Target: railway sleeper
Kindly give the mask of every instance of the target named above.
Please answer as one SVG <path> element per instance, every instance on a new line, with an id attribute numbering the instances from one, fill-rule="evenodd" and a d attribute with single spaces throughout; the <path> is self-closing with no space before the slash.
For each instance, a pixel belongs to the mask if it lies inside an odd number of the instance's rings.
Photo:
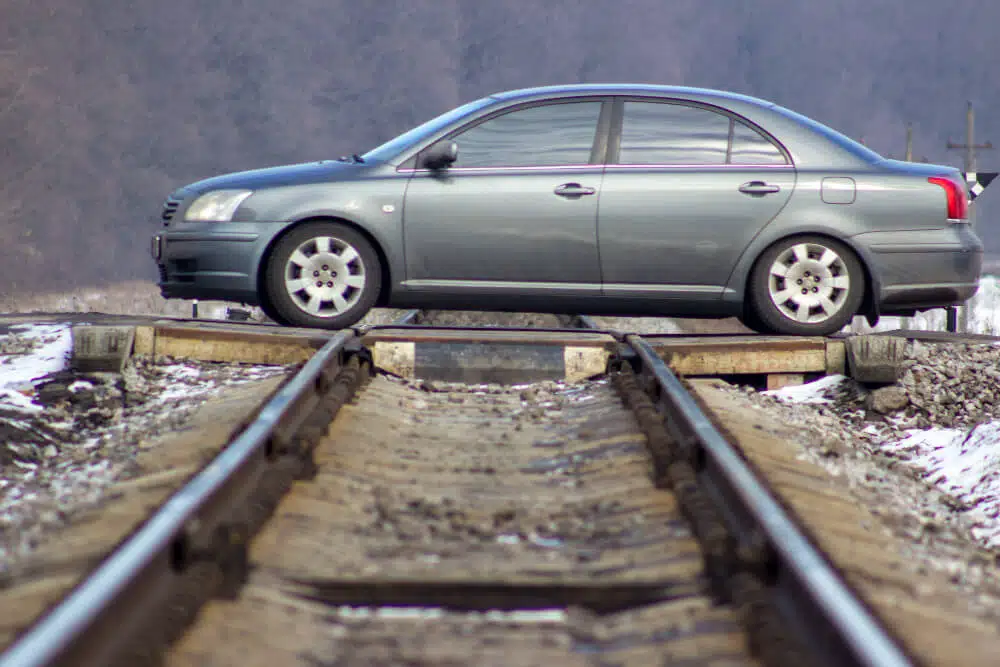
<path id="1" fill-rule="evenodd" d="M 735 603 L 750 638 L 751 650 L 769 665 L 795 665 L 812 664 L 799 627 L 794 633 L 779 611 L 768 581 L 768 574 L 776 565 L 763 543 L 759 532 L 749 533 L 743 540 L 726 522 L 717 503 L 707 492 L 692 464 L 698 458 L 694 437 L 688 437 L 683 445 L 670 435 L 662 414 L 657 409 L 650 395 L 650 381 L 640 381 L 632 366 L 635 359 L 625 360 L 618 358 L 613 380 L 625 403 L 635 412 L 640 425 L 646 435 L 653 466 L 653 481 L 658 487 L 669 488 L 676 494 L 702 546 L 705 565 L 714 592 L 721 603 Z"/>
<path id="2" fill-rule="evenodd" d="M 169 548 L 169 567 L 173 574 L 169 588 L 149 598 L 156 610 L 129 629 L 122 628 L 121 637 L 106 663 L 110 667 L 162 664 L 166 649 L 179 639 L 193 622 L 202 606 L 211 599 L 236 600 L 249 579 L 252 567 L 248 550 L 252 539 L 269 519 L 295 481 L 312 478 L 316 469 L 313 451 L 327 427 L 340 409 L 371 376 L 372 370 L 368 356 L 350 353 L 338 371 L 315 383 L 316 399 L 308 404 L 311 410 L 294 418 L 295 430 L 279 423 L 263 448 L 266 466 L 253 468 L 246 479 L 230 481 L 230 489 L 208 506 L 175 537 Z"/>
<path id="3" fill-rule="evenodd" d="M 119 630 L 129 646 L 113 664 L 158 664 L 165 646 L 176 645 L 204 602 L 212 598 L 235 601 L 267 585 L 278 561 L 288 597 L 331 608 L 429 607 L 445 612 L 545 610 L 555 607 L 600 616 L 647 610 L 663 604 L 690 602 L 710 590 L 719 606 L 731 607 L 745 628 L 752 651 L 768 665 L 841 664 L 839 658 L 816 654 L 832 644 L 828 637 L 816 642 L 816 625 L 823 625 L 774 584 L 783 574 L 780 560 L 765 535 L 729 505 L 726 490 L 715 487 L 704 473 L 709 466 L 701 441 L 681 424 L 643 358 L 631 345 L 619 344 L 619 355 L 609 363 L 609 377 L 623 403 L 631 410 L 645 439 L 653 487 L 672 491 L 700 546 L 704 577 L 631 581 L 626 579 L 597 584 L 576 582 L 546 583 L 523 572 L 509 580 L 493 572 L 496 581 L 466 582 L 340 576 L 339 572 L 296 578 L 295 565 L 279 558 L 267 566 L 255 564 L 248 550 L 251 538 L 258 540 L 258 552 L 286 546 L 289 560 L 305 560 L 309 548 L 322 546 L 324 537 L 314 534 L 300 544 L 284 545 L 276 535 L 273 519 L 294 516 L 290 509 L 281 515 L 278 505 L 291 487 L 305 490 L 321 482 L 345 489 L 383 483 L 396 493 L 405 493 L 395 488 L 393 449 L 365 451 L 354 448 L 356 460 L 339 460 L 332 433 L 343 408 L 376 373 L 369 354 L 354 338 L 343 349 L 337 374 L 322 369 L 283 421 L 275 425 L 263 451 L 264 463 L 227 482 L 227 490 L 199 513 L 174 540 L 166 557 L 175 576 L 170 590 L 161 592 L 157 621 Z M 600 445 L 579 453 L 552 457 L 553 470 L 571 469 L 590 457 L 628 456 L 628 447 Z M 394 517 L 379 511 L 373 530 L 400 531 Z M 468 469 L 475 475 L 492 475 L 496 472 L 486 464 Z M 635 566 L 630 555 L 618 567 L 621 573 Z M 422 493 L 433 493 L 433 476 Z M 320 520 L 337 522 L 336 511 Z M 347 491 L 341 504 L 351 503 Z"/>
<path id="4" fill-rule="evenodd" d="M 296 598 L 313 603 L 319 603 L 334 609 L 349 607 L 369 609 L 374 611 L 405 607 L 431 610 L 437 613 L 494 612 L 498 610 L 515 613 L 560 608 L 571 614 L 575 610 L 583 610 L 598 617 L 654 608 L 665 603 L 694 600 L 704 592 L 704 582 L 688 577 L 679 580 L 643 581 L 628 584 L 624 580 L 603 584 L 570 582 L 554 584 L 508 581 L 469 583 L 423 581 L 369 580 L 363 577 L 359 580 L 311 578 L 294 581 L 294 594 Z M 612 447 L 602 446 L 592 448 L 589 455 L 600 457 L 619 452 L 625 454 L 630 450 L 619 445 Z M 608 650 L 614 645 L 591 638 L 595 651 Z M 561 465 L 574 465 L 575 456 L 556 456 Z M 490 474 L 488 468 L 474 467 L 469 470 L 475 474 Z M 328 466 L 321 474 L 329 481 L 331 474 L 349 474 L 333 473 Z M 380 521 L 392 521 L 392 515 L 379 512 Z M 536 474 L 527 469 L 521 469 L 524 475 Z M 327 456 L 336 451 L 335 447 L 327 450 Z M 350 472 L 351 480 L 358 473 Z"/>

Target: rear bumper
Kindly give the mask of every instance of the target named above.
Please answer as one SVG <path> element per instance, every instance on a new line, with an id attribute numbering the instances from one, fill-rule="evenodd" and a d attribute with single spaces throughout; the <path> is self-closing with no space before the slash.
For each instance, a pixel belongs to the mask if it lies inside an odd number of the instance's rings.
<path id="1" fill-rule="evenodd" d="M 863 243 L 870 254 L 873 271 L 879 276 L 879 313 L 887 315 L 958 305 L 969 299 L 978 291 L 983 259 L 983 244 L 969 225 L 956 225 L 946 229 L 923 232 L 895 232 L 863 234 L 855 238 Z"/>
<path id="2" fill-rule="evenodd" d="M 285 224 L 249 223 L 206 223 L 202 224 L 186 224 L 180 229 L 169 229 L 154 236 L 151 242 L 151 253 L 158 266 L 160 291 L 164 298 L 227 300 L 256 305 L 260 302 L 257 293 L 257 280 L 259 264 L 274 236 L 284 228 Z"/>

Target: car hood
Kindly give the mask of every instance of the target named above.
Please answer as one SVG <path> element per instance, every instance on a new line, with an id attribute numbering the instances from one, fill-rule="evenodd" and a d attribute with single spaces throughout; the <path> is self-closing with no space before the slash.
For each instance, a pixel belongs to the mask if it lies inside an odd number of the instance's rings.
<path id="1" fill-rule="evenodd" d="M 187 193 L 198 194 L 221 189 L 243 189 L 256 190 L 262 188 L 325 182 L 353 177 L 367 165 L 331 160 L 280 166 L 226 174 L 199 181 L 186 186 L 182 189 Z"/>

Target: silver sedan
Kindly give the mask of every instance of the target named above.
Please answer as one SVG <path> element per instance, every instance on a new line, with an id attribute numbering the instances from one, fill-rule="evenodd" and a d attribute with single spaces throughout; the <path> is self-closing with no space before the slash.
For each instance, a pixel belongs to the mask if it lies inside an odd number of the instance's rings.
<path id="1" fill-rule="evenodd" d="M 761 99 L 719 91 L 648 85 L 577 85 L 513 91 L 492 95 L 458 107 L 366 153 L 333 160 L 229 174 L 185 186 L 168 197 L 152 248 L 164 297 L 229 300 L 258 305 L 278 323 L 339 329 L 354 324 L 373 306 L 667 316 L 739 317 L 755 331 L 818 336 L 839 330 L 857 313 L 870 318 L 959 304 L 977 292 L 983 246 L 968 222 L 968 193 L 962 176 L 954 167 L 893 161 L 802 115 Z"/>

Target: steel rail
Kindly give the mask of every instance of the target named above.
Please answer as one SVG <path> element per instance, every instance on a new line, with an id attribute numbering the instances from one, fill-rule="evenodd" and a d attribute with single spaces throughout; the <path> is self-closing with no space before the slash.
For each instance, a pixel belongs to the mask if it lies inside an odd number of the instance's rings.
<path id="1" fill-rule="evenodd" d="M 335 334 L 267 403 L 256 418 L 219 456 L 166 502 L 146 522 L 60 602 L 44 615 L 0 656 L 0 667 L 49 667 L 56 664 L 101 665 L 100 655 L 94 655 L 92 631 L 112 623 L 116 600 L 127 595 L 138 596 L 154 567 L 164 567 L 164 554 L 189 533 L 205 506 L 218 501 L 247 468 L 262 463 L 269 447 L 284 434 L 282 429 L 301 415 L 304 402 L 330 385 L 332 371 L 340 368 L 348 346 L 358 342 L 359 331 L 346 330 Z M 609 333 L 627 344 L 619 348 L 624 352 L 631 348 L 643 369 L 655 381 L 670 430 L 682 443 L 693 444 L 704 455 L 705 463 L 698 472 L 702 482 L 717 491 L 716 498 L 740 506 L 720 508 L 737 539 L 762 534 L 780 564 L 777 585 L 790 587 L 796 600 L 802 590 L 833 629 L 836 655 L 850 657 L 843 663 L 871 667 L 908 667 L 913 664 L 790 517 L 720 433 L 649 343 L 639 336 L 592 329 L 587 333 Z M 592 319 L 574 315 L 577 332 L 593 325 Z M 418 320 L 420 311 L 409 311 L 399 319 Z M 800 609 L 792 605 L 781 610 L 793 617 Z M 466 331 L 482 331 L 474 327 L 444 327 Z M 427 328 L 404 324 L 403 329 Z M 395 325 L 381 325 L 371 329 L 390 328 Z"/>
<path id="2" fill-rule="evenodd" d="M 617 338 L 623 337 L 623 333 L 617 330 L 609 329 L 592 329 L 578 326 L 566 327 L 511 327 L 464 325 L 405 324 L 399 325 L 390 323 L 388 324 L 372 325 L 359 330 L 359 334 L 388 330 L 411 331 L 416 332 L 430 330 L 453 332 L 474 332 L 513 331 L 529 333 L 548 333 L 555 334 L 566 333 L 579 334 L 583 333 L 592 334 L 602 334 Z"/>
<path id="3" fill-rule="evenodd" d="M 836 630 L 833 640 L 841 644 L 838 653 L 849 657 L 847 663 L 869 667 L 910 667 L 914 664 L 799 528 L 794 521 L 759 480 L 740 455 L 719 432 L 680 381 L 646 341 L 635 335 L 627 335 L 625 341 L 638 355 L 644 371 L 652 375 L 660 389 L 660 394 L 674 436 L 689 446 L 695 444 L 701 448 L 706 462 L 700 474 L 716 477 L 710 481 L 726 497 L 740 503 L 749 515 L 754 528 L 761 532 L 776 555 L 782 571 L 778 575 L 790 575 Z M 745 526 L 734 526 L 737 533 L 746 533 Z M 797 612 L 793 609 L 785 611 L 791 617 Z M 737 523 L 733 516 L 729 516 L 729 524 Z"/>
<path id="4" fill-rule="evenodd" d="M 266 404 L 255 420 L 205 468 L 154 512 L 144 525 L 119 547 L 59 603 L 46 614 L 0 656 L 0 667 L 40 667 L 63 663 L 78 650 L 83 652 L 88 633 L 113 610 L 116 599 L 126 594 L 142 576 L 189 528 L 189 524 L 204 506 L 212 502 L 228 483 L 257 458 L 264 456 L 269 442 L 282 422 L 297 410 L 300 399 L 325 379 L 331 366 L 338 366 L 341 353 L 355 335 L 351 330 L 336 333 Z M 103 664 L 91 657 L 87 664 Z"/>

